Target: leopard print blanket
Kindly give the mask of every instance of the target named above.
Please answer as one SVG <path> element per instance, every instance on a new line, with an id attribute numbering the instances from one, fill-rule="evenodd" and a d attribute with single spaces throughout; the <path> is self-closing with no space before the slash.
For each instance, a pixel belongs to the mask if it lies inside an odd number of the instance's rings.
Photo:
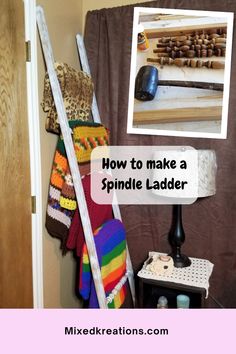
<path id="1" fill-rule="evenodd" d="M 90 120 L 91 107 L 93 95 L 93 89 L 94 89 L 91 77 L 82 71 L 78 71 L 72 68 L 68 64 L 62 63 L 55 63 L 55 67 L 62 93 L 64 103 L 68 120 L 79 120 L 86 121 Z M 45 74 L 44 85 L 43 100 L 41 104 L 44 111 L 47 115 L 45 127 L 48 132 L 60 134 L 60 128 L 56 109 L 51 89 L 48 73 Z"/>

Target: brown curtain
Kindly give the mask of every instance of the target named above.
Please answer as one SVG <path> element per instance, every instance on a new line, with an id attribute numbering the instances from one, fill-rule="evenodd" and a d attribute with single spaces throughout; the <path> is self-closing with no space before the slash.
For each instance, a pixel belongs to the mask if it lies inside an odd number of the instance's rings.
<path id="1" fill-rule="evenodd" d="M 217 185 L 217 194 L 212 197 L 202 199 L 191 205 L 183 207 L 183 221 L 186 237 L 183 251 L 189 256 L 208 259 L 215 264 L 210 283 L 210 294 L 216 301 L 209 306 L 217 306 L 216 302 L 224 307 L 236 307 L 236 116 L 236 72 L 235 53 L 233 49 L 228 125 L 228 136 L 226 140 L 138 135 L 126 133 L 127 123 L 128 95 L 131 52 L 133 9 L 134 5 L 88 12 L 85 31 L 85 43 L 101 115 L 103 123 L 111 129 L 112 145 L 190 145 L 197 149 L 212 149 L 216 151 L 218 164 Z M 136 206 L 129 205 L 121 207 L 122 217 L 127 230 L 127 236 L 131 257 L 135 271 L 139 270 L 149 250 L 169 251 L 167 237 L 171 221 L 171 206 L 148 205 Z M 236 11 L 236 4 L 235 0 L 159 0 L 136 5 L 140 6 L 217 11 Z M 233 48 L 236 46 L 236 38 L 234 38 Z"/>

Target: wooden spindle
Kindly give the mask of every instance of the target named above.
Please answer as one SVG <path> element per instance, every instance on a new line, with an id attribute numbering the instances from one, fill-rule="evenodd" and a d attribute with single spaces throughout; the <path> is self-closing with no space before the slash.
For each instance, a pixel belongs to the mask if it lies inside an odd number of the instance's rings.
<path id="1" fill-rule="evenodd" d="M 203 67 L 215 69 L 224 69 L 225 65 L 225 63 L 220 61 L 205 61 L 197 59 L 190 59 L 176 58 L 174 59 L 166 57 L 161 57 L 159 58 L 147 58 L 148 63 L 149 62 L 156 63 L 162 65 L 174 65 L 179 67 L 183 67 L 185 66 L 193 68 L 201 68 Z"/>
<path id="2" fill-rule="evenodd" d="M 168 46 L 171 46 L 170 42 L 175 42 L 175 45 L 179 46 L 184 45 L 192 45 L 188 42 L 190 41 L 194 41 L 193 45 L 194 44 L 206 44 L 206 45 L 211 43 L 215 44 L 216 43 L 226 43 L 226 29 L 222 28 L 218 29 L 209 29 L 208 33 L 204 33 L 198 34 L 197 31 L 192 35 L 183 35 L 172 37 L 162 37 L 159 42 L 160 47 L 162 45 L 168 44 Z"/>

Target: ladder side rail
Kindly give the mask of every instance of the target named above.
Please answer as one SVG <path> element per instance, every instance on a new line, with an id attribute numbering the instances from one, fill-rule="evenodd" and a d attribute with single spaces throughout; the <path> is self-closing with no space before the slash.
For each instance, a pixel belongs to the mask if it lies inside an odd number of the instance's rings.
<path id="1" fill-rule="evenodd" d="M 81 63 L 82 70 L 86 73 L 91 76 L 91 73 L 89 65 L 83 38 L 81 34 L 77 34 L 76 39 L 78 50 L 79 55 Z M 127 263 L 128 277 L 132 298 L 134 306 L 135 304 L 135 290 L 134 277 L 132 264 L 129 251 L 127 245 Z M 101 120 L 99 111 L 96 96 L 94 91 L 93 95 L 92 108 L 92 113 L 94 121 L 101 124 Z M 112 205 L 114 216 L 118 220 L 122 221 L 122 219 L 119 206 L 116 202 Z"/>
<path id="2" fill-rule="evenodd" d="M 47 27 L 44 15 L 44 12 L 41 6 L 37 6 L 36 13 L 39 32 L 49 77 L 52 91 L 56 108 L 67 155 L 73 180 L 77 200 L 85 236 L 86 244 L 88 249 L 91 268 L 95 286 L 100 308 L 107 308 L 107 305 L 105 291 L 103 285 L 101 273 L 92 230 L 87 205 L 81 180 L 80 172 L 75 154 L 74 147 L 71 135 L 71 130 L 68 123 L 61 90 L 54 67 L 54 60 Z"/>
<path id="3" fill-rule="evenodd" d="M 78 34 L 76 36 L 77 45 L 79 54 L 79 56 L 81 63 L 82 70 L 90 76 L 91 76 L 91 73 L 89 65 L 85 47 L 82 35 Z M 91 107 L 94 122 L 99 123 L 101 123 L 101 119 L 99 111 L 96 96 L 94 91 L 93 94 L 92 109 Z"/>

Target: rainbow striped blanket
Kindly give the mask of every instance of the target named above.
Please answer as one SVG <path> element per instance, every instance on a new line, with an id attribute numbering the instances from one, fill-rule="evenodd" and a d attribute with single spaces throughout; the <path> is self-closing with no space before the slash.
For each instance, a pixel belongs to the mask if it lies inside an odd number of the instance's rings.
<path id="1" fill-rule="evenodd" d="M 124 276 L 126 272 L 126 235 L 124 227 L 121 221 L 116 219 L 111 219 L 95 230 L 94 237 L 99 263 L 101 269 L 101 273 L 106 296 L 109 296 L 113 290 Z M 97 308 L 99 307 L 95 288 L 92 276 L 87 247 L 84 243 L 82 254 L 80 269 L 79 291 L 84 300 L 89 300 L 89 308 Z M 110 303 L 108 303 L 108 308 L 119 308 L 124 302 L 127 290 L 127 282 L 126 280 L 121 288 L 114 296 L 114 297 Z"/>

